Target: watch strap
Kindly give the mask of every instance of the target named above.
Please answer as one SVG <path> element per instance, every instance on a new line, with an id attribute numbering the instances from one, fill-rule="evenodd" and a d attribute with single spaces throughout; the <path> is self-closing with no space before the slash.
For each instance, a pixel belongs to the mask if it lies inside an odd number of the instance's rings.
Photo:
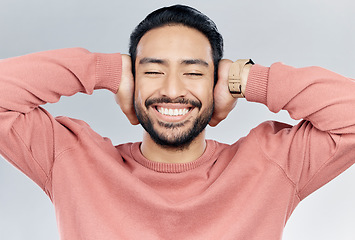
<path id="1" fill-rule="evenodd" d="M 228 82 L 229 90 L 231 94 L 234 98 L 245 98 L 244 94 L 242 90 L 242 84 L 243 84 L 242 80 L 242 76 L 243 68 L 248 64 L 254 64 L 254 62 L 250 59 L 240 59 L 235 62 L 231 64 L 229 71 Z"/>

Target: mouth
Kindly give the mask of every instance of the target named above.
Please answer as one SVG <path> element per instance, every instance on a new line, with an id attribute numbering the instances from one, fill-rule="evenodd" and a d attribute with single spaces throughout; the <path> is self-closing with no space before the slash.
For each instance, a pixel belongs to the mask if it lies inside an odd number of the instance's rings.
<path id="1" fill-rule="evenodd" d="M 155 106 L 155 109 L 161 114 L 167 116 L 183 116 L 190 112 L 192 108 L 191 107 L 185 108 L 173 108 L 161 107 Z"/>
<path id="2" fill-rule="evenodd" d="M 196 108 L 188 104 L 169 104 L 163 103 L 161 104 L 155 104 L 151 106 L 159 120 L 163 122 L 181 122 L 186 121 L 191 113 L 191 112 Z"/>

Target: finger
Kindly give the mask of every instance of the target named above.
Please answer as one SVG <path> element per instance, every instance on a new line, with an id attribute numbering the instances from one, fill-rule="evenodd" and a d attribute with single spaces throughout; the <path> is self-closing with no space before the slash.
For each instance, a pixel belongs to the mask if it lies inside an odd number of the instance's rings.
<path id="1" fill-rule="evenodd" d="M 233 62 L 231 60 L 227 59 L 221 59 L 218 66 L 218 80 L 219 82 L 225 84 L 223 85 L 228 85 L 228 79 L 229 71 L 230 67 Z"/>
<path id="2" fill-rule="evenodd" d="M 210 126 L 213 127 L 217 126 L 219 122 L 213 119 L 211 119 L 211 121 L 209 123 Z"/>
<path id="3" fill-rule="evenodd" d="M 135 113 L 135 112 L 127 114 L 126 115 L 126 116 L 132 125 L 138 125 L 139 123 L 139 121 Z"/>
<path id="4" fill-rule="evenodd" d="M 136 125 L 140 123 L 139 122 L 134 109 L 133 104 L 133 99 L 131 100 L 123 99 L 118 96 L 116 96 L 116 101 L 120 107 L 122 111 L 128 119 L 129 121 L 132 125 Z"/>
<path id="5" fill-rule="evenodd" d="M 210 120 L 209 124 L 211 127 L 215 127 L 216 126 L 227 117 L 228 113 L 224 115 L 225 114 L 218 114 L 218 117 L 216 113 L 215 112 L 212 116 L 211 120 Z"/>

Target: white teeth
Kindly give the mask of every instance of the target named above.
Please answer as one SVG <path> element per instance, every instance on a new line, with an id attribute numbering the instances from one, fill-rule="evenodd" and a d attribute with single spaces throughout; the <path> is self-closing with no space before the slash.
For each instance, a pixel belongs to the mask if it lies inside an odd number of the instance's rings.
<path id="1" fill-rule="evenodd" d="M 171 116 L 179 116 L 187 114 L 189 111 L 189 109 L 188 108 L 180 109 L 171 109 L 160 107 L 156 109 L 161 113 L 161 114 Z"/>

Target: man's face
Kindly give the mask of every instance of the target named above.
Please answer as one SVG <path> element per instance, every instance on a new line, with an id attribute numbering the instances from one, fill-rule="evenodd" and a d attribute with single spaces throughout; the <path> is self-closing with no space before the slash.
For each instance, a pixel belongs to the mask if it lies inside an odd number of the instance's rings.
<path id="1" fill-rule="evenodd" d="M 202 132 L 208 123 L 213 113 L 213 94 L 214 70 L 211 47 L 207 38 L 197 30 L 183 26 L 177 25 L 173 26 L 166 26 L 148 31 L 141 39 L 137 47 L 136 63 L 135 96 L 135 108 L 137 116 L 141 124 L 155 142 L 160 145 L 181 148 L 188 146 L 196 136 Z"/>

